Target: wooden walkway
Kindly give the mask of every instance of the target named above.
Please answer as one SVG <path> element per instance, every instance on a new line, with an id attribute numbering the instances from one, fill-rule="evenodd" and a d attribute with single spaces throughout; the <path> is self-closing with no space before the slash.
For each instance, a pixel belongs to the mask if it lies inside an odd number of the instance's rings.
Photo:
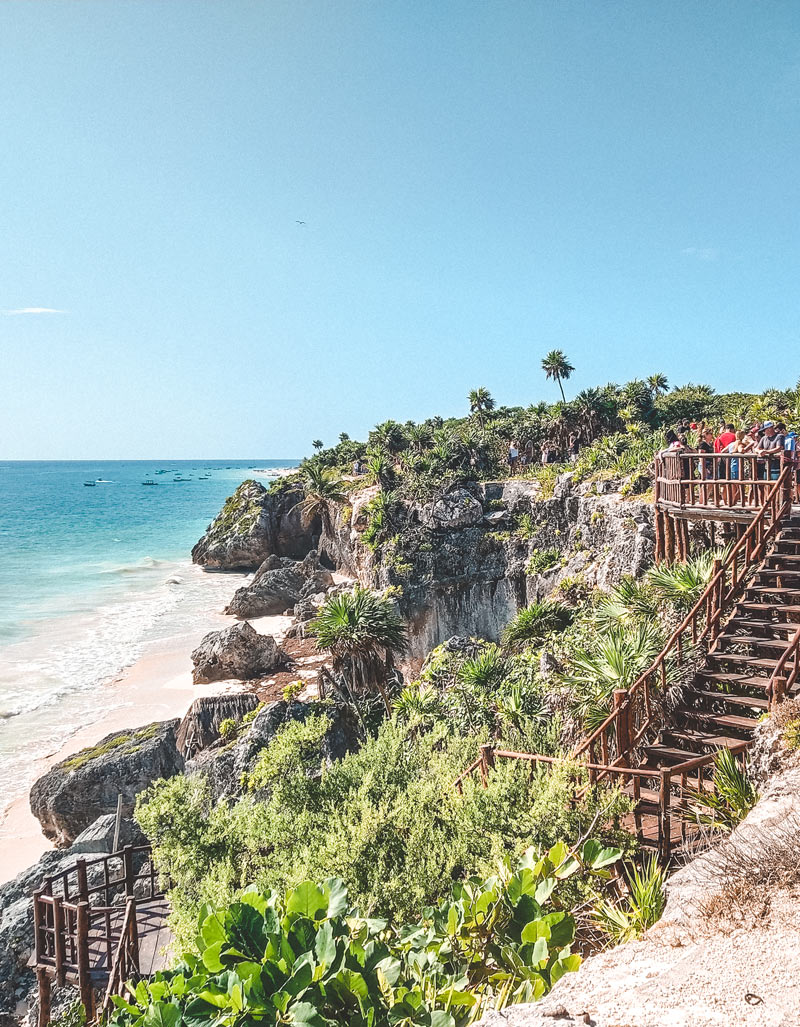
<path id="1" fill-rule="evenodd" d="M 742 506 L 732 511 L 749 518 L 736 529 L 737 540 L 716 562 L 708 585 L 651 665 L 630 688 L 613 692 L 613 707 L 606 720 L 576 746 L 571 758 L 580 760 L 587 774 L 575 789 L 578 797 L 599 781 L 618 786 L 634 800 L 634 810 L 628 825 L 644 848 L 654 848 L 665 865 L 680 848 L 688 849 L 701 831 L 686 817 L 690 807 L 702 804 L 702 794 L 713 791 L 717 752 L 726 748 L 742 764 L 759 716 L 800 691 L 800 510 L 792 510 L 796 476 L 795 463 L 780 456 L 776 480 L 760 479 L 762 460 L 754 456 L 746 473 L 744 458 L 731 474 L 750 474 L 743 482 L 738 477 L 673 480 L 665 502 L 661 488 L 656 490 L 657 538 L 656 560 L 687 559 L 689 539 L 685 521 L 666 511 L 670 502 L 704 505 L 707 496 L 721 506 L 746 499 L 761 502 L 754 511 Z M 528 761 L 531 774 L 561 761 L 541 754 L 513 752 L 483 745 L 477 758 L 454 782 L 460 792 L 467 777 L 479 772 L 484 788 L 497 759 Z M 682 689 L 677 706 L 665 714 L 662 703 L 676 671 L 685 673 L 692 683 Z M 706 462 L 721 458 L 676 455 L 681 475 L 692 474 L 691 461 L 700 461 L 705 475 Z"/>
<path id="2" fill-rule="evenodd" d="M 167 923 L 169 908 L 163 885 L 153 866 L 149 846 L 128 847 L 121 851 L 89 860 L 80 859 L 71 868 L 44 880 L 33 896 L 35 950 L 29 963 L 36 971 L 39 989 L 39 1027 L 45 1027 L 50 1018 L 52 985 L 70 984 L 78 987 L 89 1022 L 99 1019 L 109 1007 L 111 995 L 118 993 L 125 981 L 150 976 L 167 965 L 166 953 L 172 939 Z"/>

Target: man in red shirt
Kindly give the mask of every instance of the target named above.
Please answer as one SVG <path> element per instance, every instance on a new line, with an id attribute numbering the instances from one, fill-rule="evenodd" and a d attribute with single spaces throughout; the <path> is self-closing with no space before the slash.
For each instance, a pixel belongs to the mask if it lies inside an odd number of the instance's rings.
<path id="1" fill-rule="evenodd" d="M 714 442 L 714 449 L 715 453 L 720 453 L 724 451 L 726 447 L 736 440 L 735 428 L 733 424 L 727 424 L 725 428 Z"/>

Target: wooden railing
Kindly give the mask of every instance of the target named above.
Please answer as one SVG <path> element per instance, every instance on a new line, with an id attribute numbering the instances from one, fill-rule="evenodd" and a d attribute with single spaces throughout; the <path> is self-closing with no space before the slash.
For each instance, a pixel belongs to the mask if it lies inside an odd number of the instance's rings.
<path id="1" fill-rule="evenodd" d="M 773 454 L 706 454 L 690 452 L 668 452 L 657 455 L 655 459 L 655 481 L 654 494 L 656 507 L 680 510 L 696 508 L 724 511 L 754 512 L 763 506 L 771 488 L 791 458 L 781 450 Z"/>
<path id="2" fill-rule="evenodd" d="M 136 898 L 132 896 L 126 900 L 126 907 L 118 943 L 110 969 L 109 978 L 100 1012 L 101 1021 L 113 1007 L 112 997 L 120 992 L 124 983 L 139 974 L 139 950 L 136 912 L 137 912 Z"/>
<path id="3" fill-rule="evenodd" d="M 678 836 L 682 844 L 686 844 L 690 825 L 687 815 L 687 796 L 699 793 L 713 794 L 713 774 L 716 752 L 708 752 L 684 763 L 662 768 L 637 768 L 603 765 L 581 761 L 575 766 L 595 781 L 606 778 L 609 785 L 616 785 L 632 799 L 634 832 L 641 843 L 654 845 L 661 863 L 668 863 L 672 855 L 674 843 L 673 818 L 678 817 Z M 464 783 L 478 771 L 484 788 L 488 787 L 489 776 L 499 759 L 514 760 L 530 763 L 532 774 L 537 767 L 548 768 L 573 761 L 543 755 L 499 749 L 487 744 L 480 747 L 478 758 L 469 765 L 456 780 L 455 787 L 459 794 L 463 794 Z M 728 750 L 743 763 L 749 742 L 743 741 Z M 591 786 L 577 779 L 575 786 L 575 799 L 584 796 Z"/>
<path id="4" fill-rule="evenodd" d="M 45 879 L 33 894 L 34 958 L 39 988 L 39 1025 L 46 1025 L 49 1019 L 51 983 L 76 983 L 89 1021 L 93 1020 L 95 1011 L 94 988 L 90 958 L 92 954 L 102 956 L 107 971 L 111 973 L 123 934 L 118 926 L 122 900 L 127 903 L 124 922 L 127 918 L 131 901 L 136 898 L 143 903 L 163 897 L 164 888 L 153 863 L 149 845 L 127 847 L 122 851 L 88 860 L 80 859 L 70 868 Z M 129 933 L 135 940 L 134 928 L 129 928 Z"/>
<path id="5" fill-rule="evenodd" d="M 738 597 L 749 571 L 761 562 L 771 539 L 777 534 L 782 519 L 791 509 L 790 491 L 794 468 L 788 464 L 783 467 L 777 480 L 771 483 L 764 502 L 738 541 L 715 566 L 711 579 L 699 599 L 674 631 L 652 664 L 627 691 L 615 693 L 613 710 L 600 726 L 579 744 L 573 755 L 586 757 L 589 763 L 610 766 L 629 765 L 632 753 L 644 742 L 655 726 L 662 726 L 657 710 L 657 698 L 665 694 L 671 674 L 695 656 L 698 644 L 706 640 L 713 643 L 719 633 L 722 619 Z"/>
<path id="6" fill-rule="evenodd" d="M 800 672 L 800 627 L 799 625 L 791 638 L 787 647 L 783 652 L 770 678 L 768 689 L 768 697 L 772 706 L 783 702 L 786 697 L 792 694 Z"/>

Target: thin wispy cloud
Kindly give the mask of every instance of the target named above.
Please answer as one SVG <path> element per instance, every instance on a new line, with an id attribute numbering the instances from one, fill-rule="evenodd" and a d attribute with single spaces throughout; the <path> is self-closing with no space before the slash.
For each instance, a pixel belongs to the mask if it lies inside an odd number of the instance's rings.
<path id="1" fill-rule="evenodd" d="M 41 307 L 27 307 L 23 308 L 6 309 L 1 311 L 2 315 L 7 316 L 30 315 L 66 314 L 67 310 L 53 308 Z"/>
<path id="2" fill-rule="evenodd" d="M 713 247 L 693 247 L 684 248 L 682 251 L 683 255 L 705 262 L 715 261 L 719 259 L 720 253 L 720 249 Z"/>

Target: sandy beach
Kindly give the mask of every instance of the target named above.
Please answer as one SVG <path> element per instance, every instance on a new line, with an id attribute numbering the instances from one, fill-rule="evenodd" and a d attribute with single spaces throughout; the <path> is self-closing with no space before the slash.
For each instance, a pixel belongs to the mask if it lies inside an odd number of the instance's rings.
<path id="1" fill-rule="evenodd" d="M 240 681 L 223 681 L 202 685 L 192 684 L 191 652 L 206 632 L 223 628 L 235 623 L 232 618 L 216 612 L 210 612 L 192 633 L 162 641 L 155 650 L 144 655 L 114 680 L 99 690 L 97 703 L 114 707 L 91 724 L 79 729 L 62 745 L 36 762 L 33 775 L 37 779 L 52 765 L 84 748 L 95 744 L 107 734 L 119 730 L 138 727 L 152 722 L 183 716 L 195 698 L 244 689 Z M 30 811 L 28 795 L 14 801 L 2 815 L 0 822 L 0 883 L 4 883 L 32 864 L 52 846 L 42 833 L 39 822 Z M 282 638 L 290 621 L 289 617 L 277 616 L 252 620 L 253 625 L 260 632 Z"/>

